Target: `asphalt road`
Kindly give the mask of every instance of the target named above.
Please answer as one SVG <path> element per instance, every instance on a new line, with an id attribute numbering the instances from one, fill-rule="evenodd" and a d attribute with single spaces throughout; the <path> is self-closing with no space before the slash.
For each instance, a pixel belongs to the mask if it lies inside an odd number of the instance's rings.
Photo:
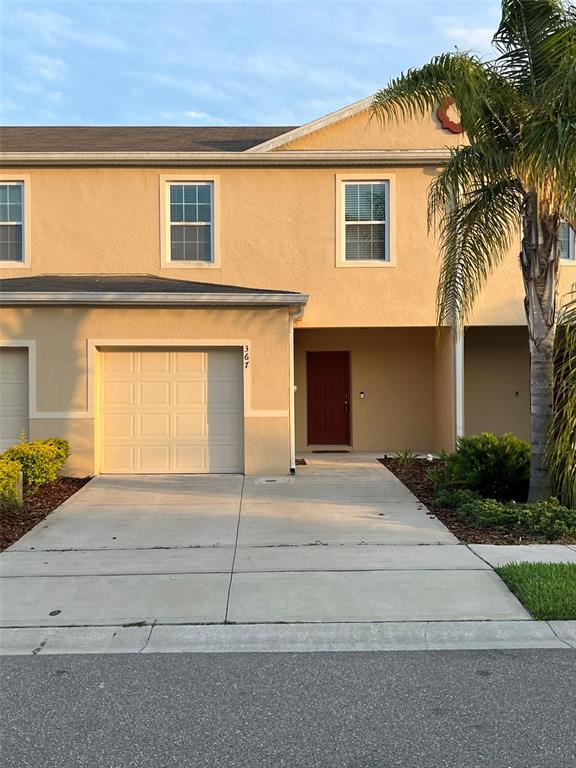
<path id="1" fill-rule="evenodd" d="M 567 650 L 527 651 L 495 651 L 197 655 L 193 654 L 5 657 L 0 662 L 2 676 L 0 726 L 3 768 L 169 768 L 245 768 L 262 767 L 319 768 L 570 768 L 576 764 L 576 653 Z"/>

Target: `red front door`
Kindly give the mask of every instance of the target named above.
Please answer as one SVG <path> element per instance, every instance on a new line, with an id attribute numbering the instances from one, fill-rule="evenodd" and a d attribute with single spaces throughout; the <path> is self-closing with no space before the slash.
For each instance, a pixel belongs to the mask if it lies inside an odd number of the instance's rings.
<path id="1" fill-rule="evenodd" d="M 335 444 L 350 445 L 350 364 L 348 352 L 307 352 L 307 384 L 308 444 L 325 445 Z"/>

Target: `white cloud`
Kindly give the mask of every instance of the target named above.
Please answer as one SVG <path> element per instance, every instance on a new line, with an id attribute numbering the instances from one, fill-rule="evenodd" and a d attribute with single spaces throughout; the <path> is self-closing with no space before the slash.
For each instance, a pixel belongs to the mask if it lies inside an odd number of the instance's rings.
<path id="1" fill-rule="evenodd" d="M 49 10 L 43 11 L 34 11 L 18 9 L 15 20 L 26 29 L 37 33 L 48 45 L 58 45 L 62 40 L 77 43 L 89 48 L 115 50 L 124 50 L 127 46 L 118 37 L 101 32 L 95 29 L 85 30 L 76 25 L 70 18 Z"/>
<path id="2" fill-rule="evenodd" d="M 44 55 L 30 54 L 27 58 L 27 70 L 32 76 L 36 76 L 48 81 L 54 81 L 62 78 L 66 69 L 66 63 L 61 59 Z"/>
<path id="3" fill-rule="evenodd" d="M 459 48 L 467 50 L 472 50 L 481 53 L 485 53 L 491 51 L 491 43 L 495 30 L 491 27 L 469 27 L 453 25 L 444 28 L 445 35 Z"/>

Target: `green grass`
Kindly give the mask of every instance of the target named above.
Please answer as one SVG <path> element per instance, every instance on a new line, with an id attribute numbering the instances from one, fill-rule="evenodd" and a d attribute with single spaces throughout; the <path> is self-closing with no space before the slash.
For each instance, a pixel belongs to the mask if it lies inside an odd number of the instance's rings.
<path id="1" fill-rule="evenodd" d="M 495 569 L 511 590 L 534 617 L 540 620 L 576 620 L 576 563 L 512 563 Z"/>

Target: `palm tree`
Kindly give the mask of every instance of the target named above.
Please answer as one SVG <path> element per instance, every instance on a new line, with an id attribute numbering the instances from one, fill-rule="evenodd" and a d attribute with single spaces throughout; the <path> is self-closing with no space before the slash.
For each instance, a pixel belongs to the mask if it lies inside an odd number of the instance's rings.
<path id="1" fill-rule="evenodd" d="M 502 0 L 502 19 L 493 39 L 495 58 L 487 61 L 461 51 L 439 55 L 420 68 L 407 71 L 374 96 L 373 112 L 382 119 L 403 119 L 424 115 L 448 98 L 453 100 L 469 144 L 451 149 L 449 159 L 429 188 L 428 226 L 438 225 L 442 263 L 437 297 L 438 323 L 463 328 L 487 276 L 500 263 L 521 231 L 520 265 L 523 276 L 531 361 L 531 440 L 532 446 L 530 500 L 549 497 L 551 489 L 547 463 L 546 445 L 553 405 L 553 372 L 559 257 L 559 228 L 563 220 L 576 224 L 576 8 L 558 0 Z"/>

